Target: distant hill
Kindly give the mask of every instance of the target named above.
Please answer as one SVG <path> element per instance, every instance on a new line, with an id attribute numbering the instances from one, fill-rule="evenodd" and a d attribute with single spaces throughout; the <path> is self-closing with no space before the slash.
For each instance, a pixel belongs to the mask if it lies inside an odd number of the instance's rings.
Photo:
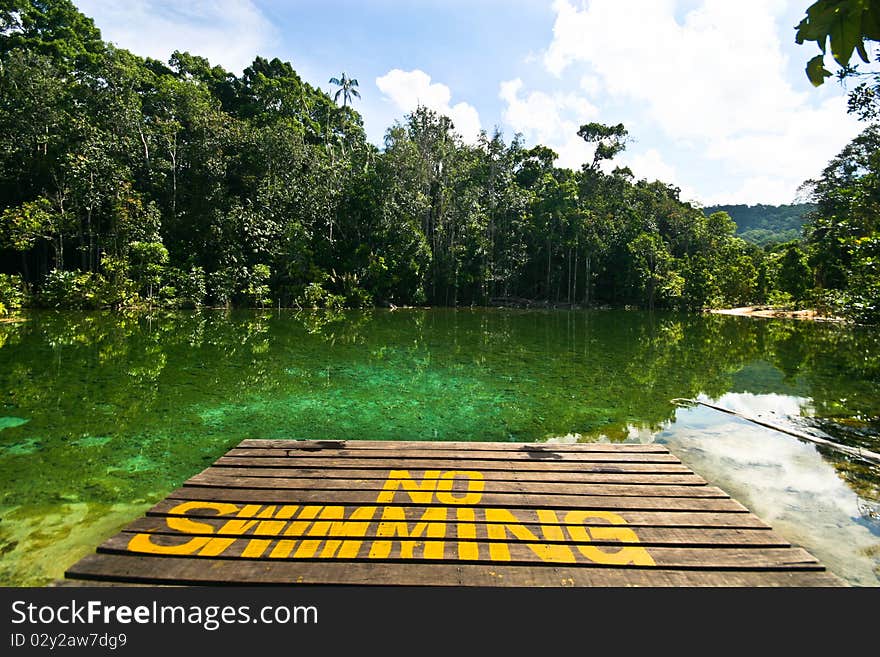
<path id="1" fill-rule="evenodd" d="M 806 214 L 816 208 L 814 204 L 806 203 L 776 206 L 760 204 L 754 205 L 719 205 L 706 207 L 702 210 L 707 216 L 717 211 L 727 212 L 737 225 L 737 235 L 746 240 L 761 246 L 770 244 L 790 241 L 801 237 Z"/>

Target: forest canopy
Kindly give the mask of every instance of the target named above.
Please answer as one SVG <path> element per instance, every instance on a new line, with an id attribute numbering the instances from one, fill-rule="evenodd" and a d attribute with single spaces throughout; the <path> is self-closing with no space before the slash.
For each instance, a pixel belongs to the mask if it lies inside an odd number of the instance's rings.
<path id="1" fill-rule="evenodd" d="M 708 215 L 720 211 L 727 212 L 737 225 L 736 234 L 749 242 L 762 246 L 790 242 L 801 238 L 808 214 L 815 209 L 815 205 L 808 203 L 777 205 L 759 204 L 752 205 L 742 204 L 708 206 L 703 208 L 704 213 Z"/>
<path id="2" fill-rule="evenodd" d="M 517 134 L 509 142 L 499 130 L 466 144 L 450 119 L 422 106 L 387 129 L 382 149 L 367 141 L 357 104 L 357 80 L 345 73 L 334 79 L 334 97 L 303 80 L 289 62 L 258 57 L 238 76 L 193 53 L 175 52 L 167 63 L 140 57 L 103 41 L 94 23 L 67 0 L 11 0 L 0 12 L 0 313 L 25 305 L 61 308 L 248 306 L 354 307 L 376 305 L 465 305 L 517 300 L 548 304 L 608 304 L 691 309 L 767 302 L 808 303 L 825 286 L 843 292 L 851 282 L 871 275 L 854 253 L 872 252 L 869 242 L 825 245 L 828 229 L 809 230 L 809 239 L 763 249 L 736 236 L 736 225 L 725 211 L 707 213 L 680 198 L 680 189 L 660 181 L 637 180 L 629 169 L 614 164 L 630 134 L 623 125 L 582 125 L 577 134 L 596 149 L 594 159 L 576 171 L 556 166 L 557 153 L 542 145 L 527 147 Z M 827 174 L 815 186 L 819 210 L 833 182 Z"/>

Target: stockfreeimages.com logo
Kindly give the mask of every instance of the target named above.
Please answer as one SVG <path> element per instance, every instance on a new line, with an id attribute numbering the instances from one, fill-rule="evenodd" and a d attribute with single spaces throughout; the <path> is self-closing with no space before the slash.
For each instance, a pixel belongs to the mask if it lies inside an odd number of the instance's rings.
<path id="1" fill-rule="evenodd" d="M 109 605 L 99 600 L 92 600 L 82 603 L 72 600 L 68 604 L 54 605 L 39 605 L 19 600 L 12 603 L 12 624 L 47 625 L 51 624 L 72 625 L 89 625 L 97 623 L 128 625 L 132 624 L 153 625 L 171 624 L 200 626 L 209 631 L 218 630 L 222 625 L 257 623 L 268 624 L 318 624 L 318 609 L 314 606 L 265 606 L 253 611 L 250 606 L 192 605 L 161 605 L 155 601 L 148 605 Z"/>

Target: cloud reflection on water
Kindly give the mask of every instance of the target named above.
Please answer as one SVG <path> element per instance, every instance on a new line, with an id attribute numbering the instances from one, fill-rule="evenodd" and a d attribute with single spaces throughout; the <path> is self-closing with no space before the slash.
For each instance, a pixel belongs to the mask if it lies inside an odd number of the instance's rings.
<path id="1" fill-rule="evenodd" d="M 864 586 L 880 586 L 880 522 L 863 513 L 864 502 L 840 476 L 838 471 L 818 452 L 815 445 L 702 406 L 678 409 L 674 422 L 656 436 L 656 440 L 665 444 L 691 468 L 744 504 L 794 544 L 801 545 L 822 561 L 834 572 L 852 584 Z M 809 399 L 774 394 L 727 393 L 716 400 L 700 399 L 755 417 L 799 415 L 803 408 L 809 410 Z"/>

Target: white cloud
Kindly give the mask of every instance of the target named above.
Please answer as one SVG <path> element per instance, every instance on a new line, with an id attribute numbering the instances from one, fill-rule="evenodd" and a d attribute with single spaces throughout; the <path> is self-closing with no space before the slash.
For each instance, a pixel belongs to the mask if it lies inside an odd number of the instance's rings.
<path id="1" fill-rule="evenodd" d="M 672 183 L 676 177 L 676 172 L 674 168 L 663 160 L 662 156 L 657 150 L 652 148 L 640 154 L 635 155 L 625 160 L 624 163 L 631 168 L 636 178 L 639 179 L 644 178 L 650 181 L 659 180 Z"/>
<path id="2" fill-rule="evenodd" d="M 166 61 L 175 50 L 188 51 L 192 54 L 205 57 L 213 64 L 218 64 L 238 75 L 260 54 L 267 56 L 266 49 L 276 42 L 276 30 L 251 0 L 190 0 L 186 2 L 163 0 L 78 0 L 76 4 L 81 11 L 94 19 L 104 39 L 140 55 Z"/>
<path id="3" fill-rule="evenodd" d="M 602 83 L 596 76 L 586 75 L 581 77 L 579 85 L 581 89 L 589 95 L 594 96 L 599 94 L 602 88 Z"/>
<path id="4" fill-rule="evenodd" d="M 803 181 L 767 176 L 748 176 L 750 177 L 732 179 L 730 188 L 725 191 L 708 195 L 700 195 L 699 200 L 703 206 L 747 203 L 751 205 L 760 204 L 780 205 L 798 202 L 794 190 Z"/>
<path id="5" fill-rule="evenodd" d="M 595 0 L 578 9 L 567 0 L 557 0 L 553 39 L 544 55 L 544 65 L 552 75 L 579 74 L 583 89 L 603 88 L 610 100 L 627 107 L 632 116 L 625 121 L 631 133 L 641 138 L 656 130 L 673 143 L 693 143 L 692 158 L 698 161 L 704 156 L 712 160 L 731 177 L 731 187 L 739 187 L 746 176 L 768 181 L 762 193 L 765 197 L 790 198 L 801 181 L 816 174 L 861 129 L 856 120 L 846 114 L 842 97 L 834 98 L 816 107 L 819 94 L 797 91 L 787 79 L 788 60 L 780 38 L 780 20 L 787 4 L 781 0 L 703 0 L 678 19 L 676 0 Z M 773 180 L 779 188 L 774 195 L 770 192 Z M 741 189 L 759 190 L 754 184 Z"/>
<path id="6" fill-rule="evenodd" d="M 645 179 L 651 183 L 656 180 L 679 187 L 680 192 L 679 197 L 684 201 L 699 201 L 699 195 L 691 186 L 683 182 L 681 176 L 675 167 L 666 162 L 660 152 L 654 148 L 650 148 L 644 152 L 622 157 L 620 162 L 621 166 L 628 166 L 633 172 L 636 179 Z"/>
<path id="7" fill-rule="evenodd" d="M 402 112 L 413 112 L 420 104 L 450 118 L 456 130 L 466 142 L 474 142 L 481 131 L 481 126 L 478 112 L 473 106 L 465 102 L 461 102 L 451 105 L 452 93 L 449 87 L 441 83 L 431 81 L 430 75 L 420 70 L 405 71 L 398 69 L 392 69 L 383 76 L 376 78 L 376 85 Z"/>
<path id="8" fill-rule="evenodd" d="M 596 118 L 599 110 L 585 98 L 573 93 L 561 93 L 549 94 L 539 91 L 534 91 L 521 95 L 524 85 L 520 78 L 500 83 L 499 97 L 507 104 L 502 113 L 504 123 L 523 135 L 528 142 L 546 145 L 559 153 L 558 166 L 577 168 L 592 157 L 593 149 L 576 135 L 580 125 Z"/>

